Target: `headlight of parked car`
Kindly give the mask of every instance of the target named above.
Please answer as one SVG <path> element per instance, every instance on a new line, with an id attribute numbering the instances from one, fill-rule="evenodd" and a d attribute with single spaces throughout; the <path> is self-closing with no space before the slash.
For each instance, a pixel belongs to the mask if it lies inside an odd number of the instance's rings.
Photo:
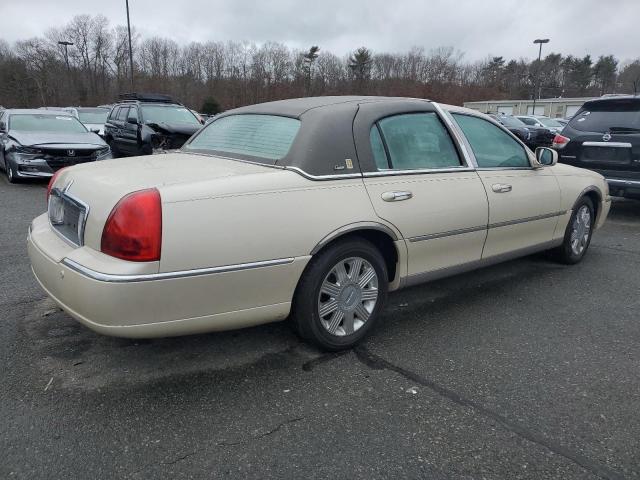
<path id="1" fill-rule="evenodd" d="M 41 154 L 41 150 L 37 148 L 30 147 L 26 147 L 20 145 L 15 147 L 15 152 L 20 154 L 27 155 L 32 155 Z"/>

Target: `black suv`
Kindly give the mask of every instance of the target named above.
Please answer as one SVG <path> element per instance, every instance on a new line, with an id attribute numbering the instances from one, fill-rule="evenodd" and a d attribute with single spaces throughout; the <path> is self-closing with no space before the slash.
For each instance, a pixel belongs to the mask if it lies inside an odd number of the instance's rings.
<path id="1" fill-rule="evenodd" d="M 590 169 L 602 174 L 607 179 L 612 195 L 640 199 L 640 97 L 630 96 L 608 97 L 586 102 L 559 135 L 555 137 L 553 146 L 559 151 L 559 162 Z"/>
<path id="2" fill-rule="evenodd" d="M 110 146 L 114 156 L 125 156 L 146 155 L 166 150 L 179 148 L 197 131 L 202 127 L 201 120 L 188 109 L 168 96 L 159 94 L 134 94 L 121 94 L 121 100 L 113 106 L 104 127 L 104 138 Z"/>
<path id="3" fill-rule="evenodd" d="M 527 125 L 515 116 L 497 113 L 489 113 L 488 115 L 501 124 L 515 135 L 530 148 L 535 151 L 536 147 L 551 147 L 555 134 L 547 128 Z"/>

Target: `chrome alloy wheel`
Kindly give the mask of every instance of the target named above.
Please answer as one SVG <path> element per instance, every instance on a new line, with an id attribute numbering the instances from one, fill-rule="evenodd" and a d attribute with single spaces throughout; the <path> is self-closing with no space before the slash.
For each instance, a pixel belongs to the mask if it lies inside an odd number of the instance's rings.
<path id="1" fill-rule="evenodd" d="M 327 274 L 321 286 L 317 304 L 318 312 L 323 327 L 332 335 L 343 336 L 352 334 L 363 326 L 368 320 L 376 305 L 378 298 L 378 277 L 376 271 L 370 263 L 361 257 L 350 257 L 339 261 Z"/>
<path id="2" fill-rule="evenodd" d="M 587 205 L 582 205 L 577 212 L 572 225 L 570 241 L 571 248 L 573 255 L 581 255 L 585 249 L 589 239 L 591 228 L 591 211 Z"/>

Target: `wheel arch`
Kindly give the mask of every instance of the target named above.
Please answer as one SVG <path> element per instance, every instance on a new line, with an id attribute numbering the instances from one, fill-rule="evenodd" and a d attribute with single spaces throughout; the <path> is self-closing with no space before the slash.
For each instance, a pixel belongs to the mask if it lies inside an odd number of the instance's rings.
<path id="1" fill-rule="evenodd" d="M 604 197 L 600 189 L 596 186 L 592 185 L 584 189 L 580 194 L 577 199 L 572 208 L 575 210 L 575 206 L 581 199 L 585 197 L 589 198 L 592 202 L 594 207 L 594 217 L 595 215 L 594 224 L 596 225 L 598 224 L 599 216 L 601 212 L 601 203 Z"/>
<path id="2" fill-rule="evenodd" d="M 357 237 L 362 238 L 372 243 L 381 253 L 385 261 L 389 278 L 388 277 L 389 284 L 397 283 L 399 272 L 400 274 L 399 261 L 403 257 L 398 250 L 395 242 L 400 239 L 399 235 L 390 227 L 381 223 L 373 222 L 357 222 L 339 228 L 330 233 L 314 246 L 310 253 L 312 256 L 317 254 L 337 242 L 350 237 Z"/>

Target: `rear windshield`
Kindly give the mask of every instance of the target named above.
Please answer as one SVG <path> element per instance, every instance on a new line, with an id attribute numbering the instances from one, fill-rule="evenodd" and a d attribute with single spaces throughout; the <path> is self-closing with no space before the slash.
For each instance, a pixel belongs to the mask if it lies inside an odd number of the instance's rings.
<path id="1" fill-rule="evenodd" d="M 148 123 L 163 124 L 161 123 L 174 124 L 178 123 L 185 124 L 194 124 L 199 125 L 200 123 L 190 110 L 184 107 L 155 105 L 145 105 L 141 106 L 144 123 Z"/>
<path id="2" fill-rule="evenodd" d="M 35 114 L 14 114 L 10 116 L 9 127 L 10 130 L 31 132 L 49 132 L 72 133 L 86 133 L 87 129 L 74 117 L 67 115 Z"/>
<path id="3" fill-rule="evenodd" d="M 617 131 L 622 133 L 626 130 L 635 130 L 640 129 L 640 102 L 619 102 L 613 103 L 603 102 L 600 104 L 596 103 L 583 106 L 571 120 L 568 125 L 575 130 L 593 132 L 599 132 L 604 133 Z"/>
<path id="4" fill-rule="evenodd" d="M 207 126 L 183 148 L 188 151 L 205 151 L 215 153 L 220 153 L 241 158 L 257 159 L 267 163 L 274 164 L 287 154 L 300 127 L 300 121 L 293 118 L 269 115 L 249 114 L 240 114 L 223 117 L 213 121 Z"/>
<path id="5" fill-rule="evenodd" d="M 95 108 L 97 109 L 86 109 L 78 110 L 79 119 L 82 123 L 89 124 L 104 124 L 106 121 L 109 114 L 109 109 Z"/>

